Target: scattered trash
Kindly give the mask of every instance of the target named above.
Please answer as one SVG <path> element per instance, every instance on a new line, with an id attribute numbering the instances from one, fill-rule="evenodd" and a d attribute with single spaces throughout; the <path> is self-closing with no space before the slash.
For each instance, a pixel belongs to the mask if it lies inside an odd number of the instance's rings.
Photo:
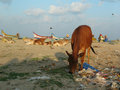
<path id="1" fill-rule="evenodd" d="M 81 85 L 75 90 L 84 90 L 86 88 L 83 84 L 79 84 Z"/>
<path id="2" fill-rule="evenodd" d="M 35 72 L 40 73 L 41 73 L 41 70 L 38 70 Z"/>
<path id="3" fill-rule="evenodd" d="M 33 80 L 37 80 L 41 79 L 42 80 L 47 80 L 51 78 L 47 76 L 39 76 L 37 77 L 32 77 L 29 79 L 27 80 L 29 81 Z"/>
<path id="4" fill-rule="evenodd" d="M 93 69 L 91 70 L 96 70 L 96 72 L 100 71 L 86 63 L 83 63 L 83 68 L 85 68 L 87 70 L 89 68 Z"/>
<path id="5" fill-rule="evenodd" d="M 83 66 L 84 69 L 78 72 L 78 75 L 73 79 L 77 82 L 83 83 L 81 84 L 84 86 L 85 86 L 89 84 L 96 85 L 101 85 L 99 86 L 104 87 L 110 89 L 120 90 L 120 69 L 115 67 L 116 66 L 114 66 L 107 68 L 103 68 L 98 70 L 95 68 L 86 63 L 84 63 Z M 77 89 L 83 90 L 83 88 L 81 87 Z"/>
<path id="6" fill-rule="evenodd" d="M 75 81 L 79 82 L 82 81 L 82 78 L 75 78 Z"/>
<path id="7" fill-rule="evenodd" d="M 112 82 L 112 84 L 111 88 L 114 89 L 118 87 L 118 86 L 116 82 Z"/>
<path id="8" fill-rule="evenodd" d="M 96 79 L 95 77 L 94 82 L 99 84 L 103 85 L 107 84 L 106 83 L 105 77 L 104 79 L 98 72 L 96 75 Z"/>

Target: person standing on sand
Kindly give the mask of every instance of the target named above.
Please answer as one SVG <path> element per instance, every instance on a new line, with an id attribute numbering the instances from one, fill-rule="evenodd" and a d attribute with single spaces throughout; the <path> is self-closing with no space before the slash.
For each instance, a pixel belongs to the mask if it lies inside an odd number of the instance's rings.
<path id="1" fill-rule="evenodd" d="M 54 38 L 53 37 L 53 33 L 51 33 L 51 48 L 53 49 Z"/>
<path id="2" fill-rule="evenodd" d="M 53 39 L 53 35 L 55 34 L 51 33 L 51 48 L 53 49 L 54 37 Z M 50 27 L 51 30 L 54 28 Z"/>
<path id="3" fill-rule="evenodd" d="M 104 38 L 102 34 L 100 34 L 98 38 L 98 41 L 101 42 L 105 39 Z"/>
<path id="4" fill-rule="evenodd" d="M 104 42 L 107 42 L 108 40 L 107 35 L 105 35 L 104 38 Z"/>

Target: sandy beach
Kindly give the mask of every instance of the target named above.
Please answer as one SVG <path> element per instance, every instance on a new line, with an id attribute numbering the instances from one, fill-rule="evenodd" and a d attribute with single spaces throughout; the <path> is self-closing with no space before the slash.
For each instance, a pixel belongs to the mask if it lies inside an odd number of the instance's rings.
<path id="1" fill-rule="evenodd" d="M 22 39 L 18 40 L 14 40 L 17 41 L 13 44 L 5 43 L 0 40 L 0 47 L 1 45 L 0 54 L 0 90 L 78 90 L 76 89 L 80 86 L 80 82 L 77 82 L 72 79 L 72 75 L 68 73 L 68 63 L 67 59 L 68 57 L 66 53 L 65 52 L 66 50 L 70 52 L 71 52 L 71 47 L 70 43 L 65 46 L 54 47 L 54 49 L 51 49 L 50 46 L 36 45 L 26 45 Z M 99 42 L 93 43 L 92 42 L 92 47 L 93 47 L 97 54 L 96 56 L 91 50 L 90 61 L 90 65 L 98 69 L 105 68 L 109 68 L 113 67 L 118 68 L 120 69 L 120 42 L 118 41 L 114 42 L 105 42 L 97 43 Z M 87 88 L 84 90 L 95 90 L 96 86 L 94 86 L 92 87 Z M 96 90 L 100 90 L 101 87 L 97 87 L 98 89 Z M 85 59 L 85 62 L 87 62 L 87 56 Z M 35 78 L 35 77 L 39 77 L 40 78 Z M 105 90 L 107 89 L 103 89 L 101 90 Z"/>

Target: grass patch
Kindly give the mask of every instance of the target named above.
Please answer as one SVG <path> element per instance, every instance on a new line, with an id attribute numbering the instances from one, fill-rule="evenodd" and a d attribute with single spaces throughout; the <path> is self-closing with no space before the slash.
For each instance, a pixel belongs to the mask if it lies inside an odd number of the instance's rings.
<path id="1" fill-rule="evenodd" d="M 56 75 L 57 74 L 61 76 L 61 78 L 71 79 L 74 80 L 73 77 L 73 75 L 68 73 L 69 72 L 64 71 L 66 70 L 64 69 L 68 67 L 62 67 L 60 68 L 48 70 L 46 71 L 48 75 L 49 74 Z"/>
<path id="2" fill-rule="evenodd" d="M 65 57 L 57 57 L 59 58 L 57 59 L 62 61 L 63 60 L 67 60 L 69 58 Z"/>
<path id="3" fill-rule="evenodd" d="M 32 74 L 37 75 L 37 74 L 41 74 L 43 72 L 32 72 Z"/>
<path id="4" fill-rule="evenodd" d="M 51 86 L 56 85 L 61 88 L 62 87 L 64 86 L 62 83 L 56 80 L 52 79 L 48 80 L 39 80 L 40 87 L 43 88 Z"/>
<path id="5" fill-rule="evenodd" d="M 41 59 L 37 57 L 35 58 L 30 59 L 34 61 L 39 61 Z"/>
<path id="6" fill-rule="evenodd" d="M 13 79 L 17 79 L 19 77 L 23 77 L 29 74 L 30 73 L 21 73 L 12 72 L 8 73 L 3 73 L 6 75 L 2 77 L 0 77 L 0 81 L 5 81 Z"/>
<path id="7" fill-rule="evenodd" d="M 50 56 L 43 56 L 41 60 L 46 60 L 50 59 Z"/>
<path id="8" fill-rule="evenodd" d="M 3 65 L 5 66 L 1 66 L 0 69 L 0 70 L 5 69 L 6 69 L 10 66 L 8 65 Z"/>

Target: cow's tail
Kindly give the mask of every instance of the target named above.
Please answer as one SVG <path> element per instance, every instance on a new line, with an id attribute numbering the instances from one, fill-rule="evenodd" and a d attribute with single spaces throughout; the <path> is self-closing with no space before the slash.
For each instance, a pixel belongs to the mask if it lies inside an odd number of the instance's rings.
<path id="1" fill-rule="evenodd" d="M 93 52 L 93 53 L 97 55 L 92 46 L 90 47 Z"/>

